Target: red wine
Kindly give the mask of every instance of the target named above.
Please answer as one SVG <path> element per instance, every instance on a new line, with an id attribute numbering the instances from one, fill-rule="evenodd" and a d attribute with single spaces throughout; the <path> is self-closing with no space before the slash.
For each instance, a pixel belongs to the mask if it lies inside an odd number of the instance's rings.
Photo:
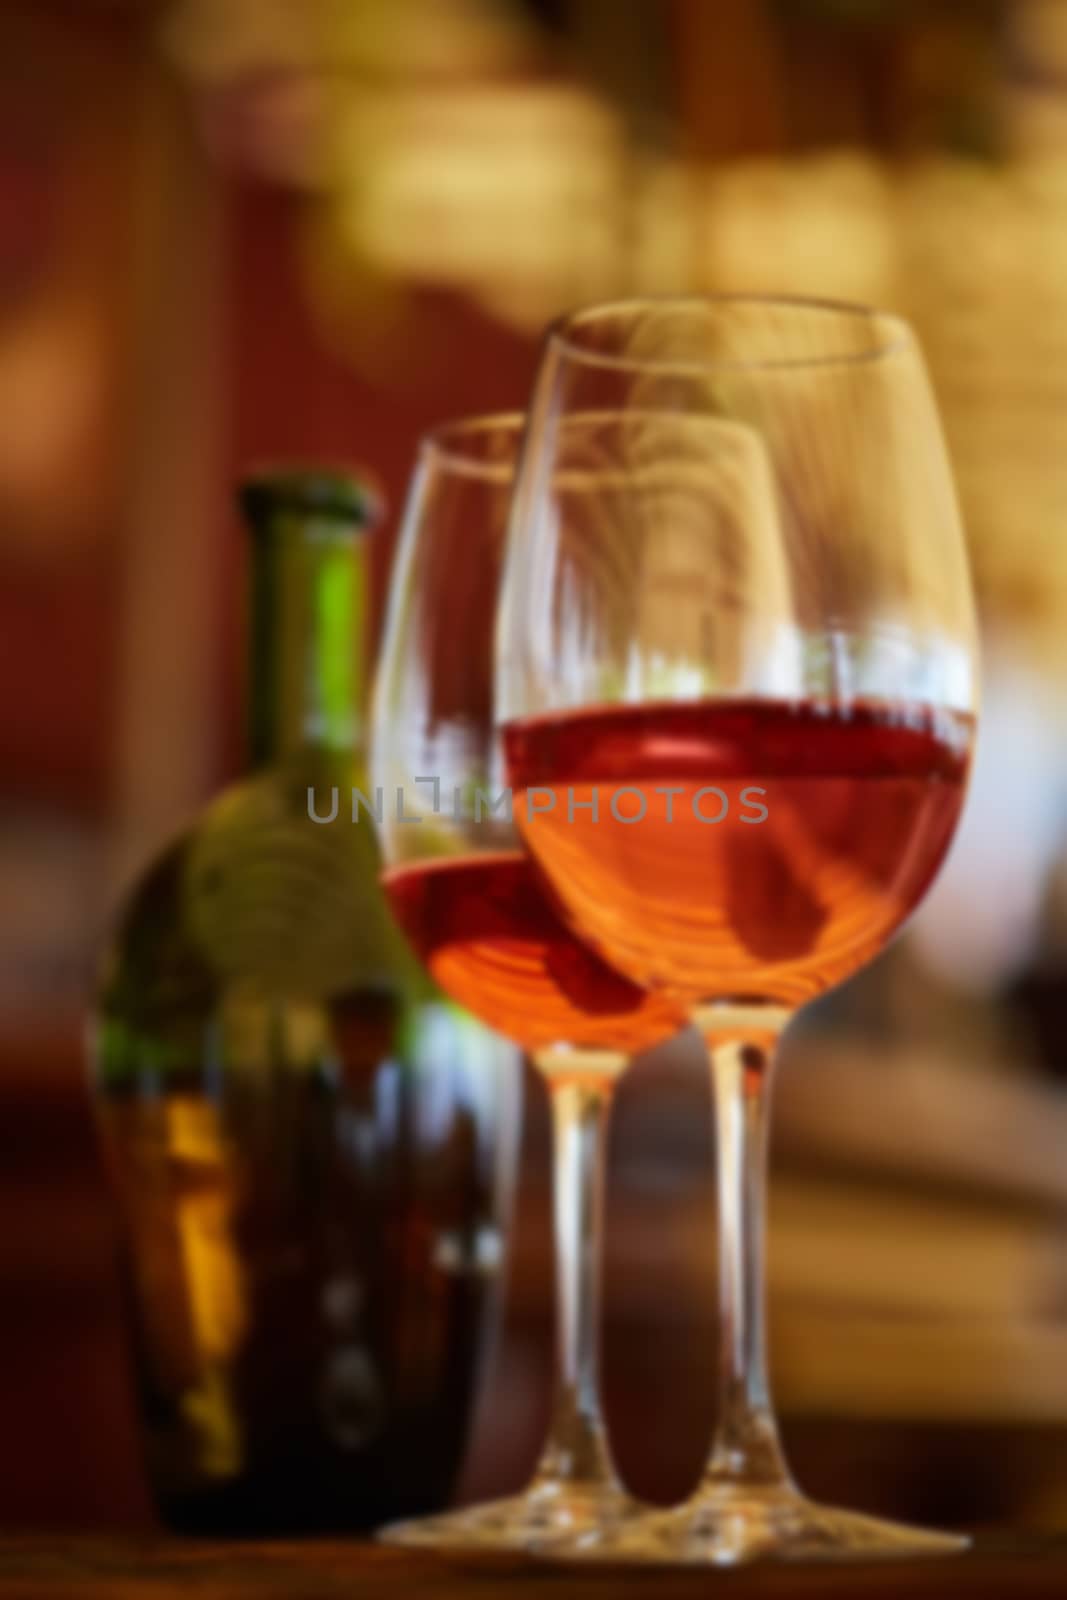
<path id="1" fill-rule="evenodd" d="M 535 866 L 519 852 L 416 862 L 389 870 L 383 880 L 393 911 L 419 956 L 441 987 L 486 1023 L 532 1052 L 561 1043 L 630 1054 L 676 1032 L 685 1020 L 667 1001 L 653 999 L 615 971 L 572 934 L 539 882 Z"/>
<path id="2" fill-rule="evenodd" d="M 791 1006 L 811 999 L 869 961 L 921 900 L 947 850 L 962 804 L 973 736 L 973 719 L 966 713 L 910 702 L 866 702 L 846 707 L 822 702 L 727 699 L 599 708 L 514 722 L 504 732 L 517 824 L 583 937 L 638 985 L 690 1006 L 703 1000 L 760 999 Z"/>

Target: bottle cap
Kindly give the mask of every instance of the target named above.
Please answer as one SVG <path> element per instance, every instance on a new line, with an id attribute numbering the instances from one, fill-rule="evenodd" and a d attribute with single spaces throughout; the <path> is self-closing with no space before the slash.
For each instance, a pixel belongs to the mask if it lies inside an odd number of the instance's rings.
<path id="1" fill-rule="evenodd" d="M 376 483 L 365 472 L 317 466 L 289 466 L 257 468 L 241 477 L 237 497 L 243 514 L 254 528 L 280 513 L 330 518 L 362 528 L 374 526 L 381 520 L 384 508 L 383 496 Z"/>

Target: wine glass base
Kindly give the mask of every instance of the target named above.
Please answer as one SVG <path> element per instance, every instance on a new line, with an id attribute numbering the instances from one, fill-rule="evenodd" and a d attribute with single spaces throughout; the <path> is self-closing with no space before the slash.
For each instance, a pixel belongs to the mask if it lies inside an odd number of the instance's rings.
<path id="1" fill-rule="evenodd" d="M 561 1559 L 581 1552 L 593 1539 L 618 1533 L 629 1520 L 642 1521 L 649 1513 L 617 1483 L 536 1482 L 519 1495 L 431 1516 L 390 1524 L 378 1530 L 376 1537 L 386 1543 L 464 1555 L 491 1554 L 495 1552 L 550 1554 Z"/>
<path id="2" fill-rule="evenodd" d="M 565 1560 L 695 1566 L 731 1566 L 757 1562 L 797 1563 L 816 1562 L 839 1563 L 938 1558 L 962 1552 L 972 1543 L 966 1535 L 930 1531 L 864 1514 L 816 1504 L 792 1489 L 761 1490 L 725 1487 L 703 1491 L 697 1498 L 669 1511 L 646 1510 L 611 1527 L 595 1527 L 563 1546 L 548 1544 L 537 1554 Z"/>

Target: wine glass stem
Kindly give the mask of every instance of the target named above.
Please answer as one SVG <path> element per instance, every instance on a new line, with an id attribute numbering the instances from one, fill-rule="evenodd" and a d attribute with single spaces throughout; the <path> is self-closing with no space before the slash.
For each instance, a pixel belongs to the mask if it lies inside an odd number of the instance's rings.
<path id="1" fill-rule="evenodd" d="M 791 1481 L 778 1436 L 767 1376 L 764 1301 L 764 1243 L 769 1091 L 778 1028 L 748 1032 L 747 1038 L 725 1025 L 727 1018 L 721 1015 L 713 1027 L 705 1026 L 713 1089 L 717 1154 L 720 1323 L 719 1420 L 704 1480 L 713 1484 L 750 1487 L 789 1486 Z"/>
<path id="2" fill-rule="evenodd" d="M 541 1481 L 604 1484 L 615 1481 L 600 1410 L 598 1371 L 600 1285 L 606 1128 L 614 1080 L 624 1063 L 621 1058 L 585 1060 L 586 1052 L 570 1052 L 572 1071 L 561 1070 L 560 1051 L 554 1051 L 551 1061 L 537 1061 L 548 1081 L 553 1119 L 554 1211 L 557 1313 L 557 1382 L 548 1439 L 536 1472 Z"/>

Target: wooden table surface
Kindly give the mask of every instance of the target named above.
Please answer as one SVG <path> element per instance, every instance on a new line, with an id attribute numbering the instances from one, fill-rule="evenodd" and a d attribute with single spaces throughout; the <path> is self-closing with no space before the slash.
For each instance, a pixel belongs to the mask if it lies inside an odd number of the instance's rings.
<path id="1" fill-rule="evenodd" d="M 393 1595 L 430 1600 L 494 1600 L 505 1595 L 530 1600 L 543 1596 L 619 1600 L 632 1596 L 663 1600 L 713 1593 L 717 1600 L 762 1596 L 814 1600 L 931 1600 L 957 1596 L 972 1600 L 1062 1600 L 1067 1594 L 1067 1539 L 1037 1542 L 985 1539 L 967 1555 L 931 1562 L 849 1566 L 754 1567 L 728 1571 L 562 1567 L 514 1559 L 506 1565 L 474 1567 L 358 1542 L 254 1545 L 161 1541 L 124 1542 L 66 1538 L 0 1541 L 0 1600 L 201 1600 L 372 1600 Z"/>

